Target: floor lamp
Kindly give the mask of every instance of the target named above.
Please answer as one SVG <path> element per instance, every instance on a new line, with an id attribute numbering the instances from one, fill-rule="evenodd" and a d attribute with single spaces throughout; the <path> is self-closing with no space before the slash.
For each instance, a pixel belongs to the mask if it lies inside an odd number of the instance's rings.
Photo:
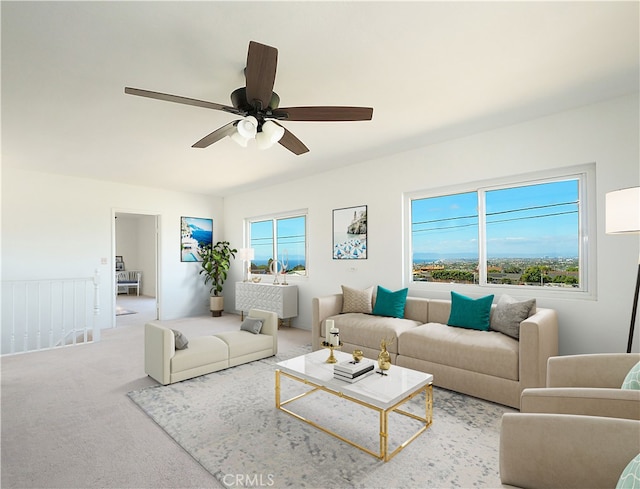
<path id="1" fill-rule="evenodd" d="M 623 234 L 640 233 L 640 187 L 634 187 L 613 191 L 606 194 L 606 234 Z M 639 255 L 638 267 L 630 326 L 627 349 L 627 353 L 631 353 L 638 303 L 640 287 L 640 257 Z"/>

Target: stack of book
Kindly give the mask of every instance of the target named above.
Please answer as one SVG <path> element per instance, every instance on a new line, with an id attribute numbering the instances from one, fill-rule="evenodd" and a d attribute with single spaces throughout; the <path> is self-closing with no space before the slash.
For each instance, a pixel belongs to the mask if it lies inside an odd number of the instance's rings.
<path id="1" fill-rule="evenodd" d="M 344 381 L 352 383 L 368 376 L 374 372 L 375 365 L 373 361 L 369 359 L 363 359 L 359 362 L 351 361 L 344 361 L 334 365 L 334 378 Z"/>

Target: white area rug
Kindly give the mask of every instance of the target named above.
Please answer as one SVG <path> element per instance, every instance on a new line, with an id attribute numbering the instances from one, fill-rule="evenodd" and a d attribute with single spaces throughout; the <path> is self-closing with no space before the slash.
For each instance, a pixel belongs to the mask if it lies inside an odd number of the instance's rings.
<path id="1" fill-rule="evenodd" d="M 498 458 L 499 430 L 502 414 L 513 409 L 434 387 L 434 413 L 432 426 L 391 460 L 385 463 L 275 408 L 275 362 L 310 351 L 303 349 L 168 386 L 158 386 L 130 392 L 129 397 L 225 487 L 368 488 L 431 488 L 500 487 Z M 379 417 L 375 412 L 326 393 L 314 393 L 288 405 L 290 409 L 378 452 Z M 390 446 L 395 447 L 416 430 L 418 425 L 408 417 L 396 414 L 390 417 Z M 302 384 L 282 377 L 282 398 L 286 399 L 305 389 Z M 424 397 L 420 396 L 407 404 L 407 410 L 424 414 Z"/>

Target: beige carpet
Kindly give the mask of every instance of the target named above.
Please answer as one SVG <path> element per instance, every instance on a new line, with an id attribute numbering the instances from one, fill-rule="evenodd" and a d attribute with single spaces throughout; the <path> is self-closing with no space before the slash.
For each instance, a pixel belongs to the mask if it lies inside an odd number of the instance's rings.
<path id="1" fill-rule="evenodd" d="M 102 341 L 63 349 L 3 357 L 1 361 L 1 488 L 220 488 L 219 483 L 135 405 L 126 395 L 130 391 L 157 384 L 145 375 L 143 360 L 143 314 L 125 316 L 128 325 L 102 331 Z M 238 315 L 224 315 L 220 318 L 207 318 L 205 323 L 191 319 L 179 322 L 181 329 L 187 336 L 237 328 L 241 322 Z M 282 328 L 279 335 L 279 350 L 310 342 L 310 331 Z"/>

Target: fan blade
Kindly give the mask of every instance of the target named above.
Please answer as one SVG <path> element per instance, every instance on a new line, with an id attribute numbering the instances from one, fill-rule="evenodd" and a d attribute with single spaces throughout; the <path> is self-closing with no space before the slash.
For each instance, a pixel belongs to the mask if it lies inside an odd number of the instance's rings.
<path id="1" fill-rule="evenodd" d="M 255 107 L 259 102 L 259 109 L 266 109 L 271 101 L 272 94 L 275 81 L 278 52 L 276 48 L 261 44 L 254 41 L 250 41 L 248 51 L 246 69 L 246 89 L 247 101 Z"/>
<path id="2" fill-rule="evenodd" d="M 323 106 L 312 106 L 310 107 L 302 107 L 280 108 L 273 111 L 273 116 L 279 120 L 296 121 L 363 121 L 372 119 L 373 112 L 373 108 L 359 107 Z"/>
<path id="3" fill-rule="evenodd" d="M 227 136 L 231 136 L 236 130 L 236 125 L 238 121 L 234 121 L 221 127 L 203 138 L 199 141 L 192 145 L 192 147 L 197 148 L 205 148 Z"/>
<path id="4" fill-rule="evenodd" d="M 289 131 L 285 128 L 276 122 L 279 126 L 283 128 L 285 132 L 283 136 L 279 141 L 279 145 L 280 144 L 290 151 L 297 155 L 304 154 L 310 150 L 295 136 Z"/>
<path id="5" fill-rule="evenodd" d="M 127 94 L 134 95 L 166 101 L 212 109 L 228 112 L 238 115 L 246 116 L 246 113 L 233 107 L 215 103 L 173 95 L 167 94 L 129 87 L 125 87 L 125 93 Z"/>

